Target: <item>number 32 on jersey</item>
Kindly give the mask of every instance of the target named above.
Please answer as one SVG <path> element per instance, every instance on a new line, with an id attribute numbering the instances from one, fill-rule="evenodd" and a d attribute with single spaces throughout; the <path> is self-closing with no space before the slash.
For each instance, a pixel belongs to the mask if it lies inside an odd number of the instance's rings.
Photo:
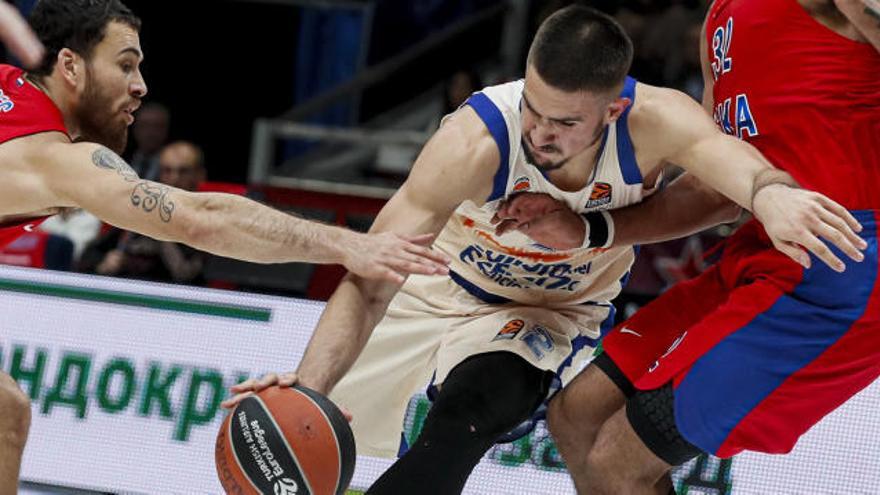
<path id="1" fill-rule="evenodd" d="M 752 137 L 759 135 L 758 129 L 750 108 L 747 95 L 739 94 L 734 98 L 728 98 L 720 102 L 716 102 L 714 113 L 714 119 L 725 133 L 736 136 L 741 139 L 745 136 Z M 734 29 L 734 19 L 730 16 L 724 25 L 720 26 L 714 31 L 712 39 L 712 51 L 713 59 L 711 63 L 713 77 L 715 81 L 733 69 L 733 60 L 729 55 Z"/>

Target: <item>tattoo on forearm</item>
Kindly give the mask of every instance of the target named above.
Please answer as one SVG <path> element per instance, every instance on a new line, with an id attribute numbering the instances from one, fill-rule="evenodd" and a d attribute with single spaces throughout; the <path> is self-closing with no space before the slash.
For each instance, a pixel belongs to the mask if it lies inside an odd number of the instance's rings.
<path id="1" fill-rule="evenodd" d="M 132 205 L 142 208 L 145 212 L 152 212 L 158 209 L 158 213 L 161 220 L 167 223 L 171 221 L 172 216 L 175 206 L 169 196 L 170 188 L 157 183 L 144 180 L 138 183 L 133 190 L 131 196 L 131 201 Z"/>
<path id="2" fill-rule="evenodd" d="M 135 182 L 139 180 L 138 174 L 121 158 L 117 154 L 105 147 L 100 147 L 93 152 L 92 157 L 93 163 L 98 167 L 111 170 L 115 170 L 125 180 L 129 182 Z"/>

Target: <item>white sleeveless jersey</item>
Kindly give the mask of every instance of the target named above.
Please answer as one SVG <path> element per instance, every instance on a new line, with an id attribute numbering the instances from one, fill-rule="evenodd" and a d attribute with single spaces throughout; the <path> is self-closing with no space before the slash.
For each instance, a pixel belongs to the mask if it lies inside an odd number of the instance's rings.
<path id="1" fill-rule="evenodd" d="M 540 169 L 528 163 L 521 140 L 521 103 L 524 80 L 486 88 L 471 96 L 467 102 L 485 123 L 500 150 L 501 164 L 495 176 L 492 194 L 481 207 L 468 200 L 458 207 L 437 239 L 435 247 L 452 257 L 451 277 L 469 293 L 489 303 L 514 303 L 548 307 L 581 304 L 606 304 L 619 293 L 628 276 L 637 247 L 617 247 L 609 249 L 586 248 L 558 251 L 537 244 L 525 235 L 515 231 L 498 237 L 490 221 L 496 211 L 500 200 L 514 193 L 527 191 L 547 194 L 566 203 L 572 210 L 579 213 L 618 208 L 638 202 L 651 192 L 644 188 L 627 127 L 630 106 L 617 122 L 606 129 L 599 155 L 590 183 L 578 192 L 561 191 L 545 178 Z M 627 78 L 622 95 L 635 101 L 635 79 Z"/>

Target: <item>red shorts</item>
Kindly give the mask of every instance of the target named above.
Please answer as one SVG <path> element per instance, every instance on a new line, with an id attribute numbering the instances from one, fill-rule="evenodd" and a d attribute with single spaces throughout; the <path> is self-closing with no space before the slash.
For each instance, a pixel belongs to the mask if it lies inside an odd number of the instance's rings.
<path id="1" fill-rule="evenodd" d="M 785 454 L 810 427 L 880 375 L 880 307 L 875 211 L 854 211 L 864 228 L 861 234 L 869 244 L 863 263 L 848 261 L 846 271 L 839 275 L 814 257 L 808 271 L 774 249 L 757 221 L 746 224 L 727 242 L 720 261 L 697 278 L 674 286 L 605 337 L 602 347 L 639 390 L 655 389 L 669 382 L 674 386 L 676 423 L 683 437 L 703 450 L 725 458 L 744 450 Z M 847 262 L 845 255 L 835 250 L 836 254 Z"/>

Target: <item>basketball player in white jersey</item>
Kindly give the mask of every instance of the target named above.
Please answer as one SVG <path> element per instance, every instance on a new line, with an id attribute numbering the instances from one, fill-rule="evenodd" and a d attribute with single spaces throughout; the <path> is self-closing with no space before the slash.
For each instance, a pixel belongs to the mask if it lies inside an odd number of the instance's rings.
<path id="1" fill-rule="evenodd" d="M 437 394 L 418 440 L 372 487 L 369 493 L 453 494 L 461 491 L 472 468 L 498 438 L 533 415 L 555 382 L 563 382 L 584 363 L 593 348 L 613 318 L 612 299 L 619 293 L 635 256 L 632 244 L 687 234 L 736 215 L 736 211 L 718 209 L 723 202 L 688 178 L 635 207 L 655 189 L 663 163 L 675 163 L 748 210 L 755 192 L 766 187 L 767 200 L 755 212 L 777 243 L 799 243 L 839 270 L 843 265 L 817 237 L 828 238 L 854 259 L 859 259 L 858 223 L 836 204 L 814 193 L 777 185 L 792 182 L 786 174 L 775 170 L 750 146 L 720 133 L 698 104 L 680 92 L 641 84 L 626 76 L 632 60 L 632 44 L 612 18 L 586 7 L 574 6 L 559 11 L 542 24 L 530 49 L 525 79 L 482 90 L 446 119 L 422 152 L 405 184 L 383 209 L 372 227 L 402 233 L 440 233 L 434 247 L 454 259 L 449 278 L 410 277 L 402 287 L 347 276 L 330 300 L 296 374 L 270 375 L 233 387 L 239 395 L 224 403 L 228 408 L 249 393 L 275 383 L 298 383 L 325 393 L 352 413 L 359 454 L 392 456 L 397 453 L 406 405 L 412 394 L 431 381 Z M 527 206 L 502 205 L 503 200 L 523 191 L 544 193 L 567 205 L 544 217 L 559 228 L 560 238 L 550 246 L 537 244 L 527 236 L 530 226 L 521 219 Z M 576 241 L 565 237 L 567 232 L 578 232 Z"/>

